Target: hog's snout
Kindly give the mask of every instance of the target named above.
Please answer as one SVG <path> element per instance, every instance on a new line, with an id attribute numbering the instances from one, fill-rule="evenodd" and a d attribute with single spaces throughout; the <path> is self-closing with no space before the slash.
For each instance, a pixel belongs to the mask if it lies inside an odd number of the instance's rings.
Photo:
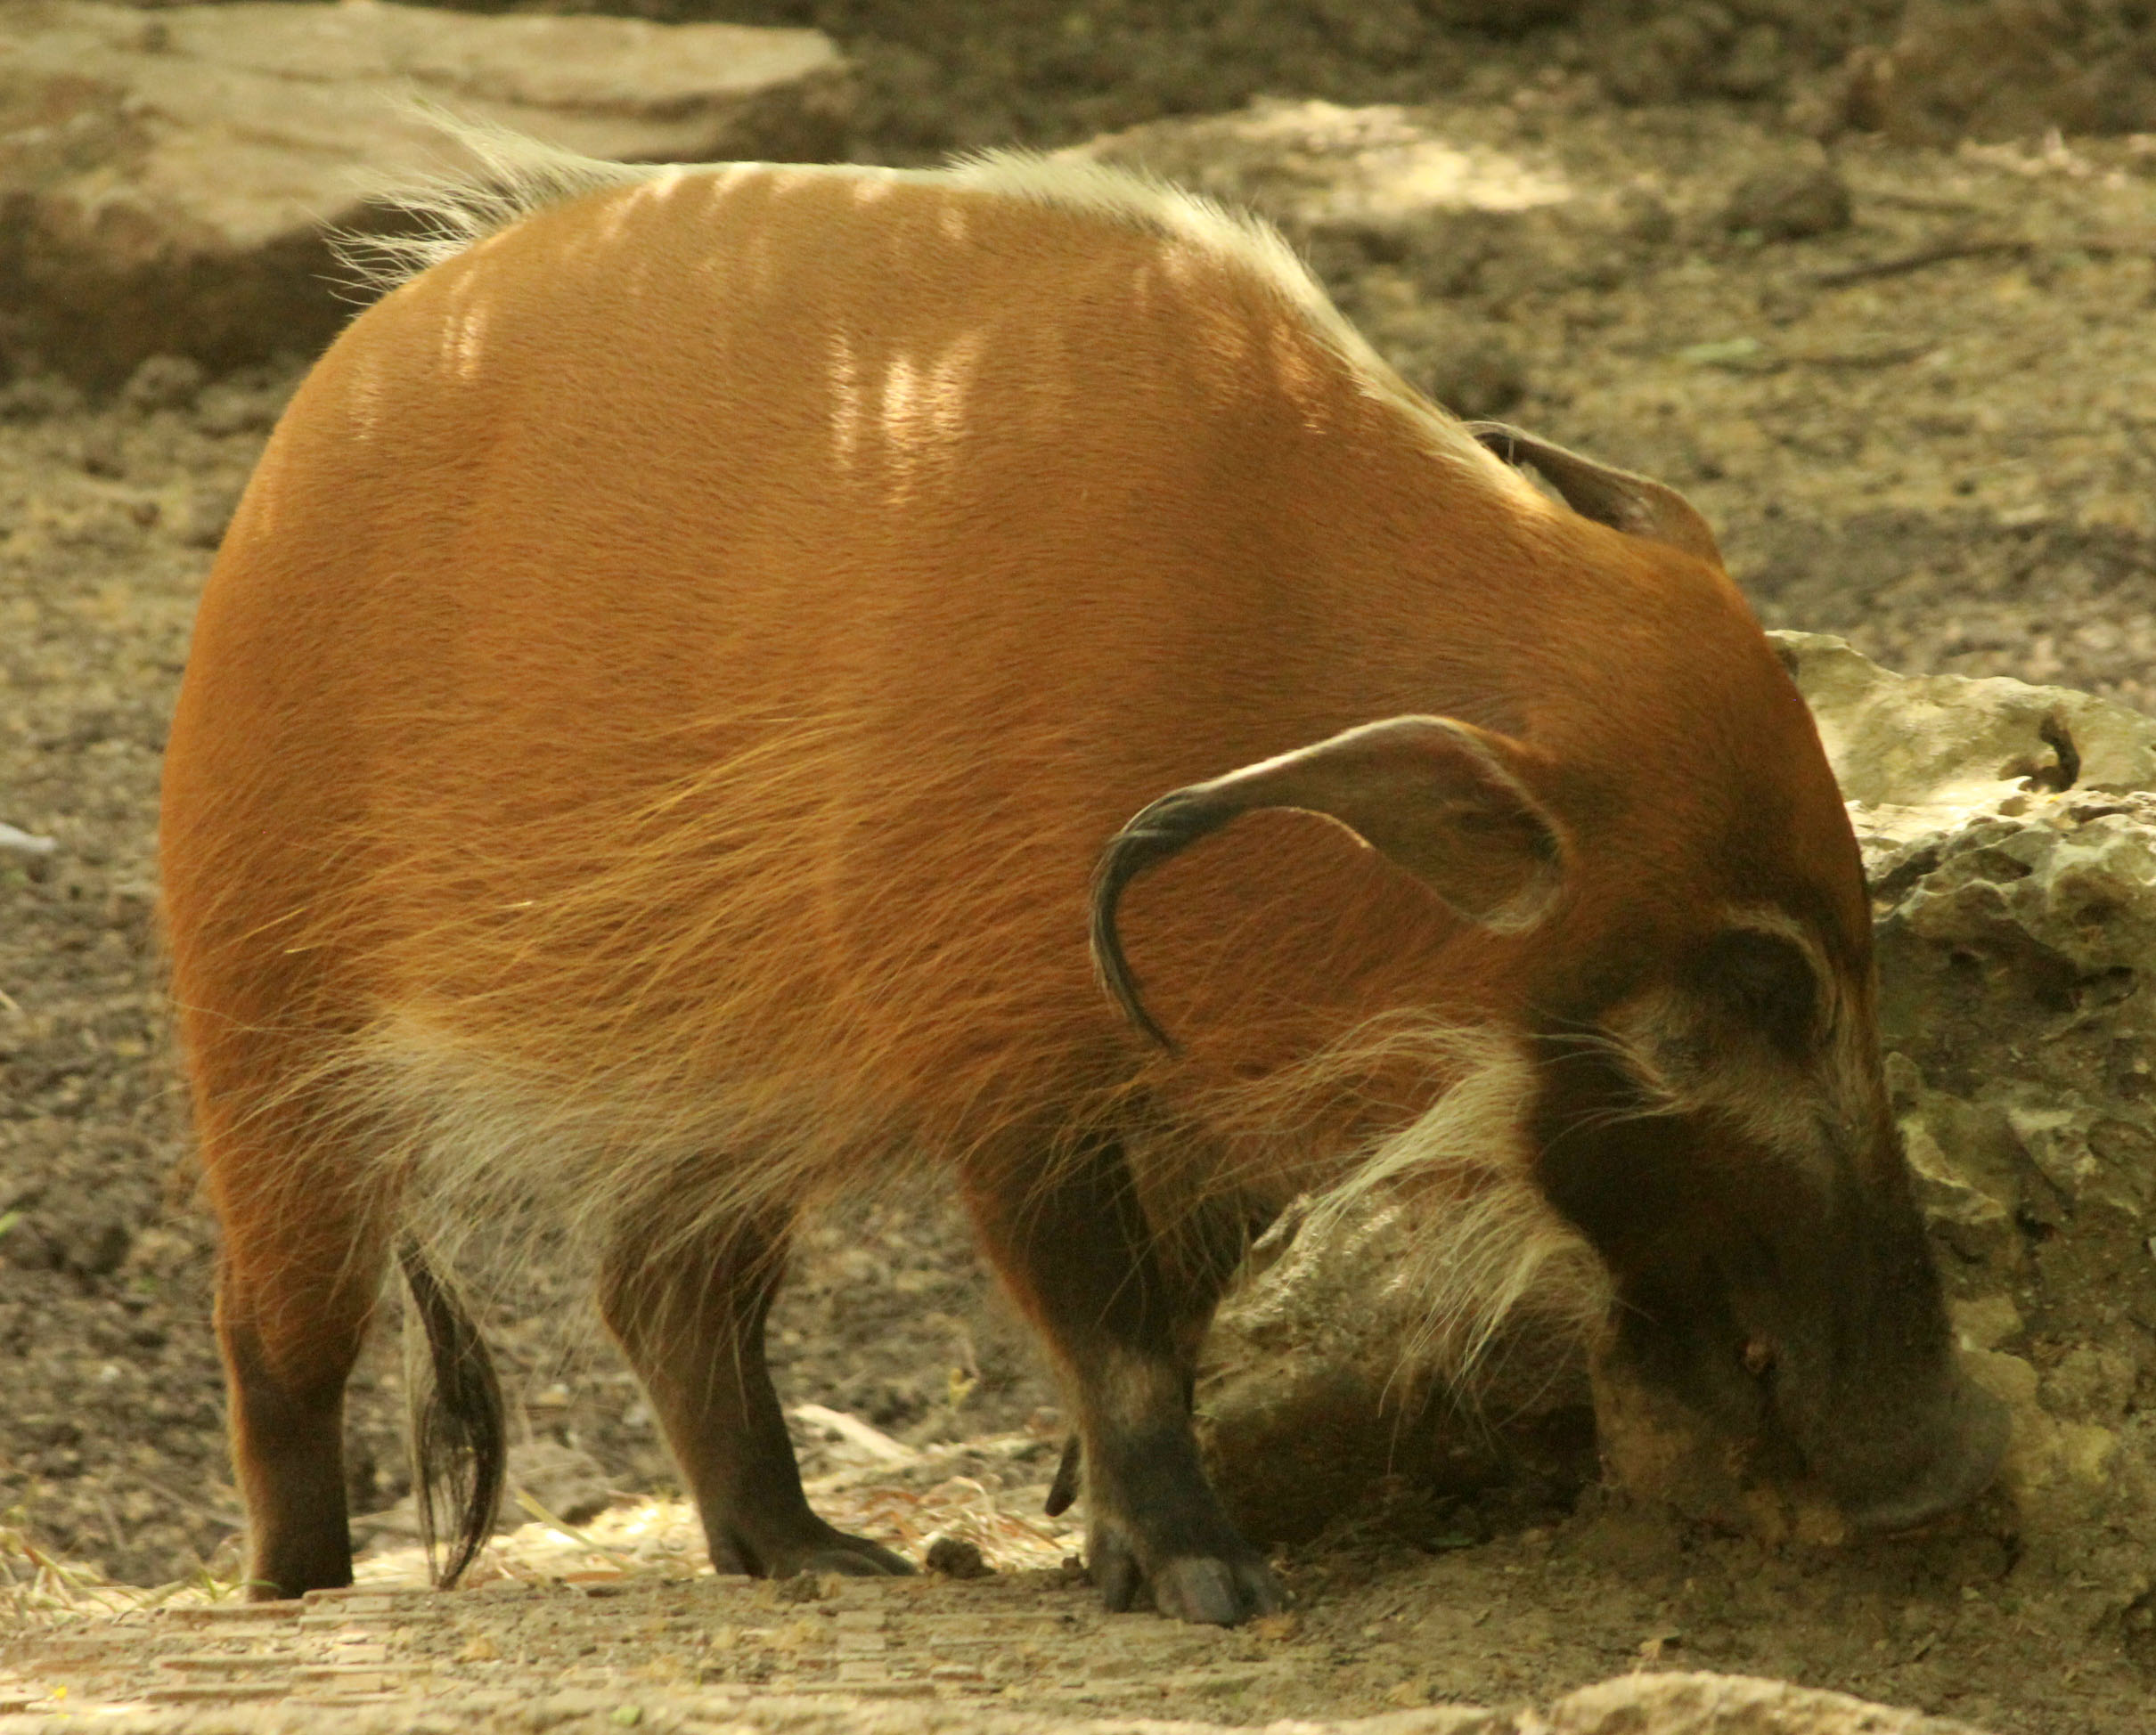
<path id="1" fill-rule="evenodd" d="M 1601 1347 L 1594 1364 L 1598 1435 L 1605 1465 L 1619 1483 L 1695 1518 L 1778 1534 L 1793 1522 L 1821 1540 L 1882 1535 L 1907 1529 L 1952 1511 L 1980 1495 L 1999 1471 L 2012 1430 L 2008 1407 L 1949 1364 L 1930 1397 L 1840 1407 L 1832 1422 L 1817 1413 L 1799 1419 L 1772 1402 L 1761 1405 L 1746 1423 L 1719 1408 L 1700 1406 L 1632 1346 L 1615 1340 Z"/>
<path id="2" fill-rule="evenodd" d="M 1997 1477 L 2011 1437 L 2011 1413 L 2001 1400 L 1958 1373 L 1926 1438 L 1936 1443 L 1931 1452 L 1896 1478 L 1861 1478 L 1847 1482 L 1830 1475 L 1829 1479 L 1852 1531 L 1871 1535 L 1909 1528 L 1956 1509 L 1980 1495 Z"/>

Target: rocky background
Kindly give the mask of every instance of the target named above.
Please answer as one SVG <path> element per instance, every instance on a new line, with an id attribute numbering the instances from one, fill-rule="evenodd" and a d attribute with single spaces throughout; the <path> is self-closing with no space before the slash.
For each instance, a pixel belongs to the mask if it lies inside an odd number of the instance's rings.
<path id="1" fill-rule="evenodd" d="M 1544 1381 L 1403 1415 L 1372 1352 L 1279 1330 L 1309 1265 L 1288 1259 L 1227 1324 L 1210 1405 L 1236 1497 L 1310 1601 L 1356 1611 L 1330 1702 L 1343 1707 L 1553 1692 L 1636 1663 L 1745 1668 L 2032 1731 L 2139 1730 L 2156 1670 L 2154 1053 L 2139 987 L 2156 932 L 2155 614 L 2156 9 L 2127 0 L 1303 0 L 1300 3 L 646 5 L 638 17 L 256 4 L 142 9 L 69 0 L 0 0 L 0 1527 L 120 1577 L 154 1583 L 229 1561 L 235 1524 L 207 1315 L 211 1231 L 189 1203 L 151 926 L 156 765 L 194 595 L 258 446 L 306 360 L 344 319 L 322 230 L 369 223 L 365 182 L 461 167 L 390 100 L 410 91 L 599 153 L 914 160 L 1013 140 L 1137 160 L 1273 215 L 1396 365 L 1463 413 L 1501 415 L 1686 489 L 1769 624 L 1833 632 L 1896 671 L 2046 684 L 1899 680 L 1816 639 L 1789 644 L 1857 809 L 1876 892 L 1896 1090 L 1964 1339 L 2021 1419 L 2006 1487 L 1940 1534 L 1839 1557 L 1730 1535 L 1600 1492 L 1577 1390 Z M 1057 1424 L 1054 1394 L 936 1201 L 869 1202 L 812 1230 L 774 1336 L 789 1394 L 919 1446 Z M 487 1325 L 514 1389 L 533 1486 L 565 1516 L 668 1479 L 647 1411 L 571 1296 L 509 1302 Z M 391 1328 L 354 1385 L 352 1478 L 362 1535 L 399 1541 L 401 1396 Z M 1376 1429 L 1316 1466 L 1281 1418 L 1309 1413 L 1309 1381 Z M 812 1470 L 842 1461 L 843 1434 L 803 1419 Z M 1047 1473 L 1021 1454 L 1011 1488 Z"/>

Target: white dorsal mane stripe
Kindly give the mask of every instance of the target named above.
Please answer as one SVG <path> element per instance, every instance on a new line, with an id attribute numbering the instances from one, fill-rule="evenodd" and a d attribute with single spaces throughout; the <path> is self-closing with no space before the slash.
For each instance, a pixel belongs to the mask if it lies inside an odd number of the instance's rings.
<path id="1" fill-rule="evenodd" d="M 1539 506 L 1543 497 L 1512 468 L 1483 448 L 1459 421 L 1410 388 L 1340 313 L 1279 232 L 1255 215 L 1237 211 L 1149 175 L 1090 159 L 1014 150 L 984 151 L 934 170 L 850 165 L 630 165 L 589 158 L 506 129 L 419 104 L 421 115 L 479 166 L 473 175 L 407 180 L 374 188 L 371 199 L 404 215 L 404 233 L 345 232 L 332 242 L 360 300 L 379 296 L 548 206 L 666 176 L 767 167 L 773 174 L 828 175 L 963 189 L 1088 215 L 1196 247 L 1270 287 L 1354 376 L 1362 392 L 1400 411 L 1431 453 L 1474 472 L 1485 485 L 1515 500 Z"/>

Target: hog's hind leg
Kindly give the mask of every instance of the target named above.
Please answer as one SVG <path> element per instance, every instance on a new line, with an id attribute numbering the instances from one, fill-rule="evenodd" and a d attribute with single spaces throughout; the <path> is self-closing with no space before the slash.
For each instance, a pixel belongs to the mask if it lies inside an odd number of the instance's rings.
<path id="1" fill-rule="evenodd" d="M 873 1542 L 839 1531 L 809 1508 L 765 1356 L 765 1324 L 785 1266 L 786 1228 L 737 1218 L 698 1242 L 678 1247 L 659 1236 L 622 1234 L 605 1261 L 600 1280 L 600 1310 L 641 1379 L 698 1506 L 715 1570 L 780 1578 L 805 1572 L 867 1576 L 908 1574 L 914 1569 L 903 1558 Z"/>
<path id="2" fill-rule="evenodd" d="M 335 1182 L 336 1163 L 326 1155 L 294 1156 L 304 1145 L 286 1134 L 289 1117 L 259 1116 L 250 1120 L 219 1106 L 199 1115 L 204 1167 L 223 1227 L 214 1320 L 226 1372 L 233 1456 L 248 1514 L 249 1596 L 254 1600 L 290 1598 L 352 1583 L 352 1560 L 342 1445 L 345 1387 L 373 1316 L 386 1258 L 378 1209 L 359 1186 Z"/>

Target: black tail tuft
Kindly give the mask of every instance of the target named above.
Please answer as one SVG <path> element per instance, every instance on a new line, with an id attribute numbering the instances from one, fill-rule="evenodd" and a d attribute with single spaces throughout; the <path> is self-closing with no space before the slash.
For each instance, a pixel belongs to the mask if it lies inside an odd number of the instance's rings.
<path id="1" fill-rule="evenodd" d="M 505 1484 L 507 1451 L 502 1397 L 486 1347 L 470 1315 L 429 1267 L 416 1244 L 407 1240 L 399 1249 L 399 1260 L 426 1338 L 433 1377 L 424 1392 L 415 1381 L 412 1394 L 411 1430 L 415 1503 L 422 1539 L 432 1561 L 438 1533 L 437 1498 L 447 1483 L 454 1537 L 452 1558 L 435 1581 L 444 1589 L 454 1585 L 492 1533 Z"/>

